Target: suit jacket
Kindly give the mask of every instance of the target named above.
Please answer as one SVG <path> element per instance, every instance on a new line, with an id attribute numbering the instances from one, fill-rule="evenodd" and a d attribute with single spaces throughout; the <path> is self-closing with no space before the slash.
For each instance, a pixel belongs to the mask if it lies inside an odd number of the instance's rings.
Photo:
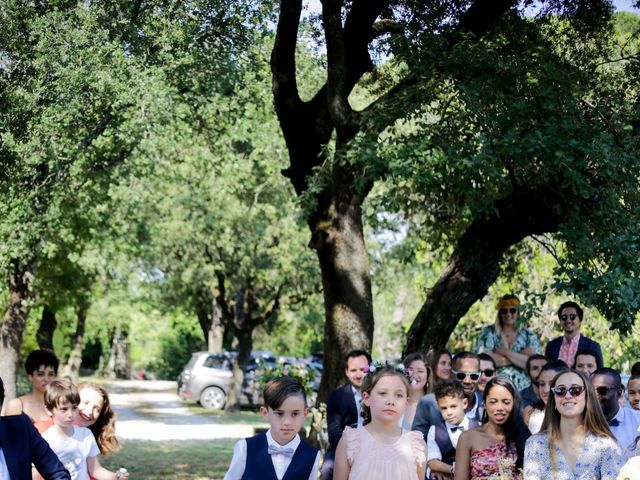
<path id="1" fill-rule="evenodd" d="M 3 451 L 11 480 L 32 479 L 31 464 L 33 463 L 38 471 L 45 480 L 70 480 L 70 475 L 46 442 L 37 431 L 30 420 L 25 414 L 0 417 L 0 445 Z"/>
<path id="2" fill-rule="evenodd" d="M 599 358 L 600 365 L 604 365 L 602 353 L 600 345 L 582 334 L 581 333 L 578 345 L 578 350 L 583 349 L 590 349 L 595 350 Z M 564 337 L 562 336 L 556 338 L 548 343 L 545 350 L 545 355 L 548 360 L 557 360 L 560 352 L 560 350 Z M 570 365 L 571 368 L 574 365 Z"/>
<path id="3" fill-rule="evenodd" d="M 327 422 L 329 441 L 329 450 L 335 451 L 338 443 L 346 426 L 352 426 L 358 422 L 357 409 L 351 384 L 347 383 L 331 392 L 327 406 Z"/>

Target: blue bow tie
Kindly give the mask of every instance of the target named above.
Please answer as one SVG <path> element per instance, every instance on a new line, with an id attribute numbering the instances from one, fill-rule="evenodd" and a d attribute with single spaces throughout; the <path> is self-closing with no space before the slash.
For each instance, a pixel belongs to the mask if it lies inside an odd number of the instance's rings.
<path id="1" fill-rule="evenodd" d="M 294 449 L 291 447 L 282 447 L 275 445 L 269 445 L 268 448 L 268 453 L 269 455 L 276 454 L 280 454 L 291 457 L 294 453 Z"/>
<path id="2" fill-rule="evenodd" d="M 450 431 L 452 432 L 456 432 L 457 430 L 464 431 L 464 427 L 461 425 L 456 426 L 450 427 Z"/>
<path id="3" fill-rule="evenodd" d="M 609 426 L 618 426 L 620 425 L 620 421 L 619 420 L 614 418 L 615 419 L 611 419 L 608 423 Z"/>

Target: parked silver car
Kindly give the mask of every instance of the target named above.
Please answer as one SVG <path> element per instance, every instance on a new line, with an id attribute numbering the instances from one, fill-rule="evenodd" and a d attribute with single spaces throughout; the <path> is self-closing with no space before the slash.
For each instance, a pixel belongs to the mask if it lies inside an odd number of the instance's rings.
<path id="1" fill-rule="evenodd" d="M 237 352 L 221 352 L 217 353 L 201 352 L 194 352 L 178 378 L 178 395 L 184 400 L 196 401 L 206 408 L 215 409 L 222 409 L 226 403 L 228 394 L 232 381 L 232 366 Z M 250 361 L 245 370 L 245 375 L 240 402 L 242 404 L 257 405 L 260 401 L 260 393 L 257 383 L 252 380 L 256 369 L 263 365 L 275 364 L 276 358 L 269 352 L 253 352 Z"/>

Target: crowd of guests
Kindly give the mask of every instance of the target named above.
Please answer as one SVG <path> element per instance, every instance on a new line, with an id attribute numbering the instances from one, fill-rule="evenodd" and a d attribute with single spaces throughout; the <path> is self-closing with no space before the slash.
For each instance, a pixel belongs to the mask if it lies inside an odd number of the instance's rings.
<path id="1" fill-rule="evenodd" d="M 49 350 L 35 350 L 30 353 L 25 362 L 25 370 L 31 386 L 29 393 L 8 401 L 0 422 L 0 479 L 32 479 L 36 480 L 81 479 L 110 480 L 129 477 L 125 468 L 113 473 L 100 465 L 99 456 L 118 451 L 120 444 L 115 434 L 115 414 L 112 410 L 106 390 L 98 385 L 86 382 L 75 385 L 66 379 L 57 379 L 59 362 L 54 353 Z M 0 409 L 4 401 L 4 384 L 0 378 Z"/>

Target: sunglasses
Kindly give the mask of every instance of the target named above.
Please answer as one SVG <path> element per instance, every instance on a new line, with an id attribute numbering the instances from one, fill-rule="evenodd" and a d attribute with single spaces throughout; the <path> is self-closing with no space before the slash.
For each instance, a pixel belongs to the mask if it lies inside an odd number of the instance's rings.
<path id="1" fill-rule="evenodd" d="M 491 377 L 494 375 L 495 371 L 496 370 L 492 369 L 488 368 L 488 369 L 481 370 L 481 374 L 482 373 L 487 377 Z"/>
<path id="2" fill-rule="evenodd" d="M 508 314 L 506 313 L 516 314 L 518 310 L 517 308 L 501 308 L 499 311 L 500 314 Z"/>
<path id="3" fill-rule="evenodd" d="M 474 372 L 470 373 L 458 371 L 452 371 L 452 372 L 457 380 L 462 381 L 464 381 L 468 376 L 473 382 L 477 382 L 480 378 L 481 372 Z"/>
<path id="4" fill-rule="evenodd" d="M 567 392 L 573 397 L 579 396 L 586 388 L 582 386 L 575 385 L 568 388 L 564 386 L 560 386 L 554 387 L 550 389 L 555 395 L 562 398 L 565 397 Z"/>
<path id="5" fill-rule="evenodd" d="M 605 396 L 607 395 L 609 391 L 618 389 L 618 387 L 611 387 L 602 386 L 595 388 L 595 390 L 599 396 Z"/>
<path id="6" fill-rule="evenodd" d="M 569 319 L 571 320 L 575 320 L 577 317 L 577 315 L 575 314 L 564 314 L 560 317 L 562 321 L 565 321 Z"/>

